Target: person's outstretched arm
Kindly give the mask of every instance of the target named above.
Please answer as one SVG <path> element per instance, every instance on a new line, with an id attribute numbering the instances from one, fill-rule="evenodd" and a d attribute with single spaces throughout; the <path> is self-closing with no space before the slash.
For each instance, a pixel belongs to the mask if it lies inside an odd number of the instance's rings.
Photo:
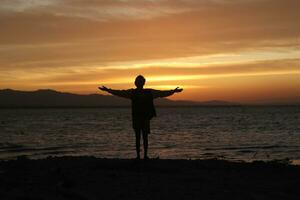
<path id="1" fill-rule="evenodd" d="M 173 90 L 152 90 L 152 92 L 153 98 L 166 97 L 173 95 L 174 93 L 178 93 L 183 91 L 183 89 L 178 87 Z"/>
<path id="2" fill-rule="evenodd" d="M 131 96 L 131 89 L 127 90 L 116 90 L 108 88 L 104 86 L 98 88 L 101 90 L 107 92 L 113 95 L 125 98 L 129 98 L 130 100 Z"/>

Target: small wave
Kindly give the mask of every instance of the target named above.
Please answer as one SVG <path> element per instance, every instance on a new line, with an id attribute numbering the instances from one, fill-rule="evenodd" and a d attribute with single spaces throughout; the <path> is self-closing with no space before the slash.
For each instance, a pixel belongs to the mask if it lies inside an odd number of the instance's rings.
<path id="1" fill-rule="evenodd" d="M 257 151 L 251 150 L 240 150 L 237 152 L 242 153 L 255 153 Z"/>
<path id="2" fill-rule="evenodd" d="M 71 145 L 50 146 L 46 147 L 41 147 L 30 145 L 25 145 L 10 143 L 0 143 L 0 152 L 18 152 L 37 151 L 52 151 L 66 149 L 78 149 L 84 147 L 90 146 L 90 144 L 88 143 L 82 143 Z"/>
<path id="3" fill-rule="evenodd" d="M 0 151 L 3 150 L 11 149 L 24 148 L 24 145 L 11 143 L 5 142 L 7 143 L 0 143 Z"/>
<path id="4" fill-rule="evenodd" d="M 12 146 L 10 147 L 3 148 L 1 147 L 0 149 L 0 153 L 9 153 L 24 152 L 22 153 L 26 152 L 43 151 L 52 151 L 64 149 L 67 147 L 51 147 L 37 148 L 33 147 L 17 146 Z"/>
<path id="5" fill-rule="evenodd" d="M 31 155 L 34 156 L 43 156 L 58 155 L 63 155 L 71 153 L 76 153 L 76 151 L 70 150 L 61 150 L 57 151 L 50 151 L 35 153 Z"/>
<path id="6" fill-rule="evenodd" d="M 245 146 L 233 147 L 224 147 L 208 148 L 203 149 L 209 151 L 220 150 L 237 150 L 244 151 L 248 150 L 250 151 L 252 149 L 268 149 L 285 148 L 300 148 L 300 146 L 296 146 L 280 145 L 269 145 L 265 146 L 249 146 L 243 147 Z"/>

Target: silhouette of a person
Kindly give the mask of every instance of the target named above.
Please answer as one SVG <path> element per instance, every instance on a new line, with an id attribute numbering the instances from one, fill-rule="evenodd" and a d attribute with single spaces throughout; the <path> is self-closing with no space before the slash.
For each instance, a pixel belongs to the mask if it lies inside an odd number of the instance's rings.
<path id="1" fill-rule="evenodd" d="M 140 139 L 142 134 L 143 138 L 144 154 L 144 159 L 148 159 L 147 152 L 148 154 L 148 134 L 150 134 L 150 120 L 157 115 L 156 114 L 155 108 L 153 103 L 153 99 L 161 97 L 166 97 L 182 91 L 183 89 L 178 88 L 178 87 L 173 90 L 164 90 L 144 89 L 145 82 L 146 82 L 145 78 L 141 75 L 136 77 L 135 82 L 136 88 L 134 89 L 122 90 L 118 90 L 110 89 L 104 86 L 98 88 L 101 90 L 117 96 L 126 98 L 131 99 L 132 117 L 132 125 L 135 132 L 136 140 L 136 147 L 137 159 L 140 159 Z"/>

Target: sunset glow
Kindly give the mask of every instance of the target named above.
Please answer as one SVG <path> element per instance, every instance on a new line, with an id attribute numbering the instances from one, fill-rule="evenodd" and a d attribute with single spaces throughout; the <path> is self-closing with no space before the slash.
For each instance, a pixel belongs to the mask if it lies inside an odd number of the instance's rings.
<path id="1" fill-rule="evenodd" d="M 96 89 L 101 85 L 118 89 L 133 88 L 134 77 L 142 73 L 147 79 L 146 87 L 160 89 L 172 89 L 178 86 L 185 89 L 183 93 L 173 96 L 172 99 L 203 101 L 217 99 L 238 102 L 280 102 L 289 103 L 300 102 L 300 1 L 296 0 L 232 0 L 188 0 L 130 0 L 126 1 L 116 0 L 87 1 L 75 0 L 32 0 L 28 1 L 12 0 L 2 0 L 0 6 L 0 89 L 9 88 L 20 90 L 34 90 L 44 88 L 83 94 L 97 93 L 104 94 Z"/>

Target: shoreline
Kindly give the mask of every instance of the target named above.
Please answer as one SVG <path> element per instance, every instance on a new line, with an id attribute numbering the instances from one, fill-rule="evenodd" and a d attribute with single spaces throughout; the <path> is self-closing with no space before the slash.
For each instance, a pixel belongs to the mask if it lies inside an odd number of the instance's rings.
<path id="1" fill-rule="evenodd" d="M 232 199 L 297 199 L 300 195 L 299 187 L 300 183 L 300 166 L 291 165 L 285 162 L 273 161 L 267 162 L 259 161 L 255 161 L 251 163 L 243 162 L 236 162 L 212 159 L 208 160 L 175 160 L 153 159 L 148 160 L 122 159 L 113 159 L 99 158 L 83 156 L 84 157 L 50 157 L 43 159 L 32 160 L 25 157 L 21 157 L 16 160 L 0 161 L 0 191 L 1 199 L 161 199 L 165 198 L 172 199 L 223 199 L 227 198 Z"/>
<path id="2" fill-rule="evenodd" d="M 167 160 L 171 161 L 172 160 L 185 161 L 183 160 L 192 161 L 202 161 L 215 160 L 228 162 L 235 163 L 242 163 L 249 164 L 258 162 L 269 163 L 275 163 L 288 165 L 295 166 L 300 166 L 300 159 L 283 158 L 281 159 L 247 159 L 249 160 L 235 159 L 222 158 L 215 156 L 217 157 L 192 158 L 166 158 L 154 157 L 150 157 L 150 160 Z M 33 160 L 31 161 L 39 160 L 45 160 L 55 158 L 74 158 L 78 157 L 85 158 L 105 159 L 106 160 L 135 160 L 135 158 L 123 158 L 105 157 L 101 157 L 86 155 L 56 155 L 54 156 L 50 155 L 43 157 L 33 157 L 30 155 L 19 155 L 17 156 L 0 158 L 0 164 L 4 162 L 9 162 L 21 160 Z M 142 162 L 143 158 L 141 157 L 140 161 Z"/>

